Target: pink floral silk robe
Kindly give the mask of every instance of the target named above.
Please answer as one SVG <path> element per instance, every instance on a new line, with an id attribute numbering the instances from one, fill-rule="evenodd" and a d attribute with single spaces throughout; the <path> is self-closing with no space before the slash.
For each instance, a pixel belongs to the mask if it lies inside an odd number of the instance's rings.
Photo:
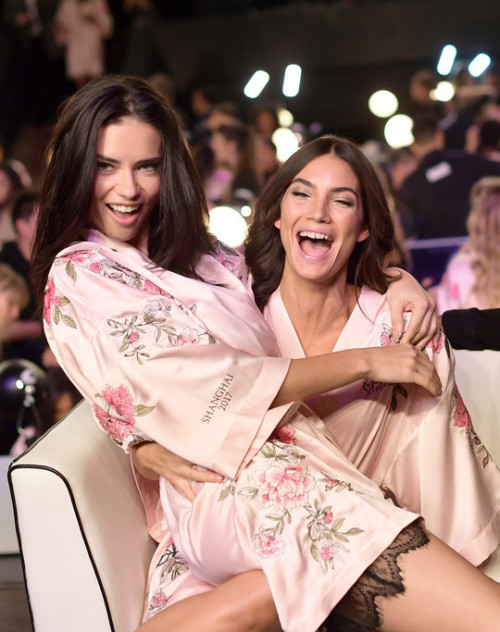
<path id="1" fill-rule="evenodd" d="M 276 357 L 276 341 L 236 273 L 237 260 L 220 249 L 217 257 L 204 256 L 197 271 L 206 279 L 223 285 L 211 285 L 160 269 L 138 251 L 91 231 L 88 242 L 78 243 L 59 254 L 51 268 L 45 297 L 44 318 L 48 341 L 61 365 L 92 406 L 99 425 L 124 449 L 143 439 L 152 439 L 201 466 L 219 471 L 227 477 L 222 484 L 196 484 L 197 498 L 191 504 L 164 479 L 159 484 L 138 480 L 152 533 L 160 542 L 152 566 L 146 617 L 151 617 L 176 599 L 220 583 L 240 572 L 261 567 L 268 579 L 283 628 L 291 632 L 313 632 L 363 572 L 417 515 L 399 508 L 385 500 L 377 485 L 357 471 L 339 450 L 322 421 L 305 406 L 296 404 L 269 409 L 289 368 L 289 360 Z M 186 580 L 174 596 L 172 579 Z"/>
<path id="2" fill-rule="evenodd" d="M 416 385 L 394 385 L 361 381 L 308 401 L 309 406 L 325 421 L 342 451 L 360 471 L 396 498 L 398 505 L 423 515 L 428 529 L 477 566 L 496 549 L 500 541 L 500 472 L 474 430 L 470 417 L 455 384 L 453 353 L 443 334 L 437 348 L 430 344 L 426 351 L 434 363 L 443 385 L 442 396 L 435 398 Z M 359 302 L 342 332 L 333 351 L 393 344 L 390 313 L 385 297 L 364 287 Z M 280 355 L 293 358 L 306 357 L 283 303 L 278 289 L 271 298 L 264 312 L 265 318 L 277 335 Z"/>

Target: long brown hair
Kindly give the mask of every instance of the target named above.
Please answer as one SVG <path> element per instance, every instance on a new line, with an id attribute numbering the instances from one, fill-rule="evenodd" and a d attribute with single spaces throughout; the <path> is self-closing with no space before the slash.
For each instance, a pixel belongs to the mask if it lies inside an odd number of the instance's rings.
<path id="1" fill-rule="evenodd" d="M 110 74 L 101 77 L 84 86 L 63 104 L 47 152 L 47 167 L 41 195 L 37 228 L 32 259 L 33 281 L 38 297 L 42 296 L 50 267 L 57 253 L 72 243 L 86 238 L 89 221 L 89 210 L 96 170 L 96 147 L 100 130 L 107 125 L 118 122 L 125 117 L 131 117 L 154 127 L 162 137 L 163 155 L 160 167 L 161 181 L 160 196 L 151 217 L 148 247 L 149 256 L 157 265 L 191 277 L 196 277 L 195 266 L 200 254 L 213 251 L 212 241 L 206 227 L 207 209 L 202 185 L 183 135 L 177 114 L 156 90 L 141 78 Z"/>
<path id="2" fill-rule="evenodd" d="M 394 246 L 394 226 L 385 195 L 379 180 L 371 164 L 357 145 L 350 140 L 332 135 L 325 135 L 306 144 L 289 158 L 260 194 L 255 207 L 255 216 L 246 241 L 246 260 L 253 277 L 253 289 L 257 305 L 262 311 L 270 296 L 279 286 L 283 272 L 285 256 L 279 233 L 274 224 L 279 217 L 282 198 L 296 175 L 310 162 L 318 157 L 329 154 L 341 158 L 351 167 L 360 184 L 363 215 L 363 220 L 369 231 L 369 237 L 364 241 L 357 244 L 350 258 L 348 272 L 348 281 L 357 285 L 365 284 L 380 292 L 386 292 L 389 279 L 383 269 L 384 259 Z"/>

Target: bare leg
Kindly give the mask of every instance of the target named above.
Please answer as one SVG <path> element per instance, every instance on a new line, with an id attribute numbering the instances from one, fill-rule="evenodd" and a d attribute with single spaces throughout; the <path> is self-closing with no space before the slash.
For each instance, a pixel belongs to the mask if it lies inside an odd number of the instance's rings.
<path id="1" fill-rule="evenodd" d="M 500 585 L 485 575 L 437 538 L 425 532 L 420 523 L 413 523 L 402 532 L 388 548 L 365 572 L 338 606 L 338 611 L 367 629 L 375 628 L 390 632 L 468 632 L 476 630 L 496 632 L 500 618 Z"/>
<path id="2" fill-rule="evenodd" d="M 210 591 L 184 599 L 170 606 L 139 627 L 137 632 L 192 632 L 199 629 L 205 632 L 277 632 L 281 631 L 272 595 L 263 571 L 255 570 L 238 575 Z"/>

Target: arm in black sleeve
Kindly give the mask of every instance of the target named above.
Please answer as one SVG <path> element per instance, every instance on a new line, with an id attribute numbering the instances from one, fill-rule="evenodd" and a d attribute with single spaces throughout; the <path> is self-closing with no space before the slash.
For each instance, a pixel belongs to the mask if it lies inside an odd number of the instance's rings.
<path id="1" fill-rule="evenodd" d="M 480 350 L 490 349 L 491 350 L 500 350 L 500 309 L 492 309 L 480 310 L 476 308 L 451 310 L 443 312 L 442 319 L 443 328 L 453 348 L 457 349 Z"/>

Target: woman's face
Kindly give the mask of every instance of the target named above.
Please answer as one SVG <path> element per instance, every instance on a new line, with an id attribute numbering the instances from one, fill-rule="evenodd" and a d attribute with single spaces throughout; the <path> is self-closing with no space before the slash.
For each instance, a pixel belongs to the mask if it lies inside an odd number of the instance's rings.
<path id="1" fill-rule="evenodd" d="M 281 217 L 275 224 L 280 230 L 281 240 L 286 254 L 284 277 L 310 281 L 316 283 L 325 283 L 329 285 L 337 279 L 344 281 L 349 258 L 357 242 L 365 240 L 368 236 L 369 232 L 363 221 L 363 214 L 360 184 L 351 167 L 343 159 L 327 154 L 314 159 L 305 166 L 295 177 L 283 196 L 281 204 Z"/>
<path id="2" fill-rule="evenodd" d="M 96 175 L 90 209 L 91 225 L 107 235 L 120 241 L 129 243 L 146 254 L 151 213 L 157 202 L 161 187 L 160 166 L 162 159 L 162 141 L 159 132 L 152 126 L 132 118 L 126 117 L 121 122 L 110 124 L 100 130 L 96 150 Z"/>
<path id="3" fill-rule="evenodd" d="M 8 289 L 0 292 L 0 341 L 4 340 L 13 322 L 19 317 L 20 311 L 19 292 L 14 289 Z"/>

